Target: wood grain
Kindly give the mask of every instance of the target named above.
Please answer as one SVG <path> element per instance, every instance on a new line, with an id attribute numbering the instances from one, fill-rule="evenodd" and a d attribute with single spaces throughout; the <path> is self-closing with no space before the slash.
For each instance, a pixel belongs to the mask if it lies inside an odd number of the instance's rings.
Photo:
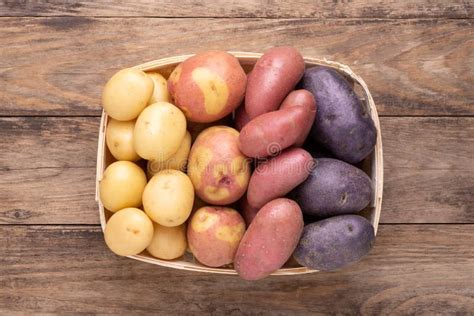
<path id="1" fill-rule="evenodd" d="M 382 139 L 384 155 L 384 169 L 439 170 L 462 170 L 467 172 L 474 170 L 474 118 L 470 117 L 462 118 L 438 118 L 428 117 L 424 118 L 410 117 L 389 117 L 381 118 Z"/>
<path id="2" fill-rule="evenodd" d="M 288 277 L 272 277 L 256 282 L 245 282 L 234 276 L 220 276 L 181 271 L 154 266 L 113 255 L 104 245 L 102 234 L 99 227 L 49 226 L 13 226 L 0 226 L 0 307 L 3 313 L 20 312 L 66 313 L 70 312 L 93 313 L 149 313 L 172 314 L 194 313 L 239 315 L 244 314 L 348 314 L 380 315 L 395 314 L 466 314 L 474 310 L 474 288 L 471 283 L 474 272 L 474 245 L 473 225 L 452 226 L 442 225 L 411 225 L 381 226 L 374 249 L 361 262 L 340 271 Z"/>
<path id="3" fill-rule="evenodd" d="M 77 117 L 73 118 L 57 117 L 13 117 L 11 118 L 0 118 L 0 144 L 3 152 L 0 158 L 0 170 L 14 172 L 19 169 L 24 170 L 42 168 L 75 168 L 94 167 L 96 164 L 98 133 L 101 118 L 95 117 Z"/>
<path id="4" fill-rule="evenodd" d="M 99 215 L 97 209 L 97 204 L 94 199 L 95 195 L 95 168 L 33 168 L 21 170 L 0 171 L 0 193 L 2 202 L 0 209 L 0 224 L 21 223 L 56 224 L 60 223 L 79 224 L 99 224 Z"/>
<path id="5" fill-rule="evenodd" d="M 472 20 L 392 20 L 341 19 L 331 20 L 307 19 L 240 19 L 124 18 L 57 17 L 53 18 L 0 18 L 0 44 L 2 48 L 0 57 L 0 85 L 4 89 L 0 95 L 0 115 L 98 115 L 100 111 L 100 98 L 102 86 L 113 73 L 121 68 L 164 57 L 210 49 L 260 51 L 275 45 L 294 45 L 305 55 L 336 60 L 349 65 L 367 81 L 381 115 L 434 115 L 441 116 L 474 115 L 474 48 Z"/>
<path id="6" fill-rule="evenodd" d="M 474 118 L 414 118 L 410 117 L 400 118 L 381 118 L 385 170 L 384 193 L 381 221 L 388 223 L 451 223 L 474 222 L 474 176 Z"/>
<path id="7" fill-rule="evenodd" d="M 23 118 L 0 118 L 0 147 L 6 149 L 0 157 L 0 194 L 2 201 L 0 208 L 0 223 L 51 224 L 98 224 L 98 213 L 94 198 L 94 184 L 99 117 L 64 118 L 52 117 L 27 117 Z M 385 181 L 381 223 L 474 223 L 474 179 L 473 175 L 474 139 L 474 118 L 454 118 L 382 117 L 381 122 L 385 167 Z"/>
<path id="8" fill-rule="evenodd" d="M 385 176 L 381 219 L 381 223 L 474 223 L 474 182 L 473 178 L 474 168 L 467 170 L 407 169 L 385 169 Z"/>
<path id="9" fill-rule="evenodd" d="M 474 233 L 474 43 L 474 2 L 461 0 L 387 0 L 303 0 L 295 2 L 279 0 L 203 1 L 142 0 L 138 1 L 80 0 L 0 0 L 0 254 L 0 314 L 60 313 L 109 314 L 315 315 L 330 314 L 392 315 L 407 314 L 471 314 L 474 310 Z M 236 277 L 201 274 L 158 267 L 113 255 L 104 244 L 94 195 L 96 154 L 101 90 L 107 79 L 118 69 L 160 58 L 212 49 L 254 51 L 260 52 L 274 45 L 293 45 L 307 56 L 331 59 L 350 65 L 368 84 L 381 115 L 385 170 L 384 199 L 376 246 L 363 261 L 341 271 L 289 277 L 275 277 L 256 282 L 245 282 Z"/>
<path id="10" fill-rule="evenodd" d="M 0 4 L 0 16 L 56 16 L 61 15 L 84 16 L 125 16 L 170 17 L 260 17 L 271 18 L 278 17 L 311 18 L 345 18 L 349 17 L 368 18 L 418 18 L 431 17 L 472 18 L 474 9 L 472 2 L 459 0 L 451 1 L 442 0 L 428 1 L 419 0 L 399 1 L 391 0 L 387 1 L 373 0 L 333 1 L 329 0 L 310 1 L 306 0 L 294 2 L 279 0 L 269 2 L 262 0 L 227 1 L 221 0 L 214 1 L 210 0 L 196 2 L 188 0 L 182 1 L 161 0 L 156 2 L 151 0 L 128 2 L 112 2 L 104 0 L 94 1 L 89 0 L 75 1 L 44 0 L 38 1 L 24 1 L 2 0 Z"/>

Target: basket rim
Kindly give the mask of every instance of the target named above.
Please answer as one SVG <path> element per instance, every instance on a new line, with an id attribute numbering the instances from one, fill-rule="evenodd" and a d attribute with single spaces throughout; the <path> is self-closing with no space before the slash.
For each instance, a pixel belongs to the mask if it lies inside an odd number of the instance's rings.
<path id="1" fill-rule="evenodd" d="M 337 70 L 343 73 L 360 85 L 363 89 L 367 106 L 371 117 L 377 130 L 377 139 L 373 154 L 373 160 L 372 165 L 373 171 L 372 180 L 375 179 L 372 206 L 374 209 L 371 222 L 374 228 L 375 236 L 377 233 L 381 211 L 383 188 L 383 153 L 380 124 L 378 115 L 374 100 L 364 80 L 359 76 L 355 74 L 349 66 L 335 61 L 310 57 L 304 57 L 305 63 L 312 66 L 321 65 L 328 66 Z M 218 274 L 237 275 L 236 269 L 224 268 L 213 268 L 197 263 L 173 260 L 170 261 L 149 257 L 140 254 L 126 257 L 144 262 L 166 267 L 183 270 Z M 105 133 L 108 117 L 104 110 L 102 111 L 98 141 L 97 163 L 96 176 L 96 187 L 95 198 L 99 207 L 99 214 L 102 232 L 104 232 L 106 223 L 105 210 L 103 205 L 99 198 L 99 182 L 102 177 L 105 165 Z M 165 66 L 173 66 L 196 54 L 186 54 L 162 58 L 130 67 L 146 71 L 153 71 Z M 227 51 L 238 59 L 241 64 L 245 62 L 253 63 L 264 54 L 261 53 L 239 51 Z M 318 270 L 302 267 L 294 267 L 290 268 L 281 268 L 270 275 L 297 275 L 318 272 Z"/>

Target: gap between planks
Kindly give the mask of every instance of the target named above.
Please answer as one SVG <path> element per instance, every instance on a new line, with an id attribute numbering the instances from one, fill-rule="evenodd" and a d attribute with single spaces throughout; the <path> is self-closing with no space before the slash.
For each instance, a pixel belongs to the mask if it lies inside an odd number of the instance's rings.
<path id="1" fill-rule="evenodd" d="M 311 20 L 311 19 L 324 21 L 325 20 L 331 21 L 344 20 L 378 21 L 403 20 L 409 21 L 410 20 L 470 20 L 474 19 L 474 16 L 466 17 L 299 17 L 297 16 L 293 17 L 283 16 L 285 17 L 274 16 L 270 17 L 266 16 L 158 16 L 124 16 L 116 15 L 118 16 L 96 15 L 56 15 L 52 16 L 44 15 L 1 15 L 0 19 L 13 18 L 76 18 L 81 19 L 86 18 L 109 19 L 118 19 L 116 18 L 125 19 L 250 19 L 279 20 L 294 20 L 298 19 L 305 20 Z"/>

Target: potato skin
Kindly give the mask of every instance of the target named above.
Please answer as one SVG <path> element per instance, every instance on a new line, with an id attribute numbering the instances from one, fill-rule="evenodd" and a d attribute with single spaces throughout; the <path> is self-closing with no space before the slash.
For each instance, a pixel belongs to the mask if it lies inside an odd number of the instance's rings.
<path id="1" fill-rule="evenodd" d="M 291 146 L 296 143 L 301 134 L 301 127 L 306 121 L 309 114 L 307 108 L 294 106 L 263 114 L 252 120 L 242 129 L 239 138 L 240 149 L 247 157 L 261 158 L 277 154 L 282 150 Z"/>
<path id="2" fill-rule="evenodd" d="M 290 196 L 298 203 L 305 214 L 311 215 L 323 218 L 337 215 L 355 213 L 363 209 L 370 203 L 372 194 L 372 182 L 365 172 L 349 164 L 339 160 L 328 158 L 315 159 L 315 165 L 308 178 L 301 184 L 291 192 Z"/>
<path id="3" fill-rule="evenodd" d="M 303 75 L 305 67 L 303 58 L 296 48 L 283 46 L 281 47 L 275 47 L 268 50 L 259 59 L 256 63 L 250 74 L 249 72 L 245 100 L 245 108 L 250 118 L 254 118 L 260 115 L 268 112 L 277 110 L 286 96 L 296 85 Z"/>
<path id="4" fill-rule="evenodd" d="M 316 118 L 310 135 L 314 140 L 330 150 L 335 157 L 350 163 L 357 163 L 366 157 L 373 149 L 375 145 L 377 132 L 373 121 L 365 110 L 358 97 L 346 79 L 335 70 L 328 67 L 318 66 L 306 70 L 302 81 L 304 89 L 308 90 L 314 95 L 318 108 L 318 114 Z"/>
<path id="5" fill-rule="evenodd" d="M 258 209 L 275 198 L 282 197 L 304 181 L 309 175 L 314 164 L 313 159 L 309 153 L 300 148 L 291 148 L 286 150 L 279 155 L 268 160 L 260 164 L 252 174 L 249 183 L 247 195 L 248 203 L 254 208 Z"/>
<path id="6" fill-rule="evenodd" d="M 325 271 L 336 270 L 358 261 L 369 252 L 373 245 L 375 240 L 375 236 L 373 226 L 363 217 L 356 215 L 342 215 L 322 220 L 308 225 L 304 229 L 302 236 L 294 253 L 294 257 L 299 264 L 314 269 Z"/>
<path id="7" fill-rule="evenodd" d="M 240 277 L 246 280 L 256 280 L 264 278 L 284 265 L 284 264 L 290 257 L 298 243 L 300 237 L 303 230 L 303 219 L 301 211 L 297 203 L 291 200 L 284 198 L 280 198 L 267 203 L 264 207 L 260 209 L 250 225 L 241 241 L 234 260 L 234 266 Z"/>
<path id="8" fill-rule="evenodd" d="M 173 98 L 175 103 L 185 114 L 188 120 L 195 122 L 210 122 L 218 120 L 229 114 L 239 106 L 244 97 L 247 77 L 238 60 L 232 55 L 223 51 L 209 51 L 190 57 L 179 65 L 177 67 L 170 76 L 168 83 L 168 89 Z"/>
<path id="9" fill-rule="evenodd" d="M 139 156 L 147 160 L 164 161 L 168 159 L 176 153 L 180 146 L 185 136 L 186 130 L 186 120 L 182 112 L 175 105 L 165 102 L 159 102 L 148 106 L 140 114 L 135 124 L 133 139 L 135 150 Z"/>
<path id="10" fill-rule="evenodd" d="M 212 267 L 219 267 L 233 262 L 235 253 L 242 237 L 245 231 L 245 224 L 244 220 L 236 210 L 224 207 L 214 207 L 209 206 L 198 209 L 193 215 L 187 229 L 187 236 L 190 249 L 194 256 L 203 264 Z"/>
<path id="11" fill-rule="evenodd" d="M 104 233 L 104 238 L 108 248 L 118 255 L 123 256 L 127 256 L 139 254 L 141 252 L 151 243 L 153 235 L 153 226 L 152 222 L 142 210 L 135 208 L 124 208 L 113 214 L 107 222 Z"/>
<path id="12" fill-rule="evenodd" d="M 143 71 L 131 68 L 123 69 L 114 74 L 104 87 L 102 98 L 102 104 L 105 111 L 111 118 L 121 121 L 129 121 L 137 118 L 140 113 L 147 105 L 149 100 L 153 93 L 154 87 L 152 79 L 146 75 Z"/>
<path id="13" fill-rule="evenodd" d="M 214 126 L 203 131 L 196 140 L 191 149 L 188 162 L 188 174 L 192 181 L 197 194 L 200 198 L 208 203 L 215 205 L 226 205 L 234 202 L 241 198 L 245 192 L 247 188 L 250 175 L 250 167 L 248 159 L 240 152 L 238 145 L 238 137 L 239 133 L 234 129 L 226 126 Z"/>
<path id="14" fill-rule="evenodd" d="M 292 106 L 300 106 L 306 108 L 308 111 L 308 115 L 305 122 L 301 127 L 301 132 L 296 142 L 295 141 L 295 146 L 299 147 L 303 145 L 313 125 L 316 116 L 317 108 L 314 97 L 309 91 L 302 89 L 293 91 L 286 97 L 281 105 L 280 110 Z"/>
<path id="15" fill-rule="evenodd" d="M 167 260 L 172 260 L 182 256 L 185 252 L 187 248 L 186 231 L 186 225 L 184 224 L 178 226 L 172 227 L 168 227 L 153 223 L 154 230 L 153 237 L 150 244 L 148 245 L 147 250 L 151 255 L 157 258 Z"/>
<path id="16" fill-rule="evenodd" d="M 186 132 L 185 136 L 179 148 L 171 157 L 164 161 L 157 161 L 149 160 L 147 163 L 147 174 L 148 178 L 150 178 L 157 173 L 162 170 L 169 169 L 179 170 L 184 172 L 186 168 L 187 161 L 189 154 L 191 146 L 191 134 L 188 132 Z"/>
<path id="17" fill-rule="evenodd" d="M 167 102 L 171 102 L 171 97 L 168 91 L 167 84 L 167 80 L 158 72 L 150 72 L 146 74 L 152 79 L 154 86 L 153 94 L 152 95 L 149 100 L 148 104 L 151 104 L 162 101 Z"/>
<path id="18" fill-rule="evenodd" d="M 142 203 L 142 194 L 147 183 L 145 173 L 139 166 L 132 162 L 126 161 L 118 161 L 109 165 L 105 170 L 102 178 L 99 183 L 99 187 L 100 199 L 106 209 L 112 212 L 131 207 L 139 207 Z"/>
<path id="19" fill-rule="evenodd" d="M 143 206 L 146 213 L 153 221 L 163 226 L 172 227 L 183 224 L 189 217 L 193 207 L 194 199 L 194 189 L 191 181 L 186 174 L 177 170 L 167 169 L 159 172 L 153 176 L 146 186 L 143 192 Z"/>
<path id="20" fill-rule="evenodd" d="M 134 148 L 133 143 L 133 137 L 135 122 L 135 120 L 129 121 L 118 121 L 111 118 L 108 121 L 106 131 L 106 140 L 107 146 L 109 150 L 116 160 L 120 160 L 135 161 L 140 159 Z"/>

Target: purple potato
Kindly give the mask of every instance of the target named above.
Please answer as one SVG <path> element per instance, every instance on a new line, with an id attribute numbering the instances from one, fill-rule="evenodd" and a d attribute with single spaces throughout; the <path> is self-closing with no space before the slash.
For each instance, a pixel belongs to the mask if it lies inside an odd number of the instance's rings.
<path id="1" fill-rule="evenodd" d="M 349 164 L 339 160 L 330 158 L 314 159 L 315 164 L 308 178 L 288 195 L 299 204 L 303 213 L 321 218 L 338 215 L 355 213 L 361 211 L 370 203 L 372 195 L 372 183 L 368 175 L 361 170 Z"/>
<path id="2" fill-rule="evenodd" d="M 310 136 L 317 142 L 325 147 L 337 158 L 350 163 L 356 163 L 362 160 L 372 152 L 376 142 L 376 136 L 377 132 L 374 123 L 351 86 L 347 80 L 335 70 L 331 68 L 322 66 L 306 69 L 302 82 L 303 88 L 310 91 L 314 95 L 318 109 L 318 113 L 314 122 Z"/>
<path id="3" fill-rule="evenodd" d="M 299 264 L 314 269 L 325 271 L 329 271 L 338 269 L 358 261 L 368 253 L 374 244 L 375 238 L 374 229 L 370 222 L 363 217 L 356 215 L 342 215 L 315 222 L 304 227 L 303 233 L 298 245 L 294 253 L 294 257 Z"/>

